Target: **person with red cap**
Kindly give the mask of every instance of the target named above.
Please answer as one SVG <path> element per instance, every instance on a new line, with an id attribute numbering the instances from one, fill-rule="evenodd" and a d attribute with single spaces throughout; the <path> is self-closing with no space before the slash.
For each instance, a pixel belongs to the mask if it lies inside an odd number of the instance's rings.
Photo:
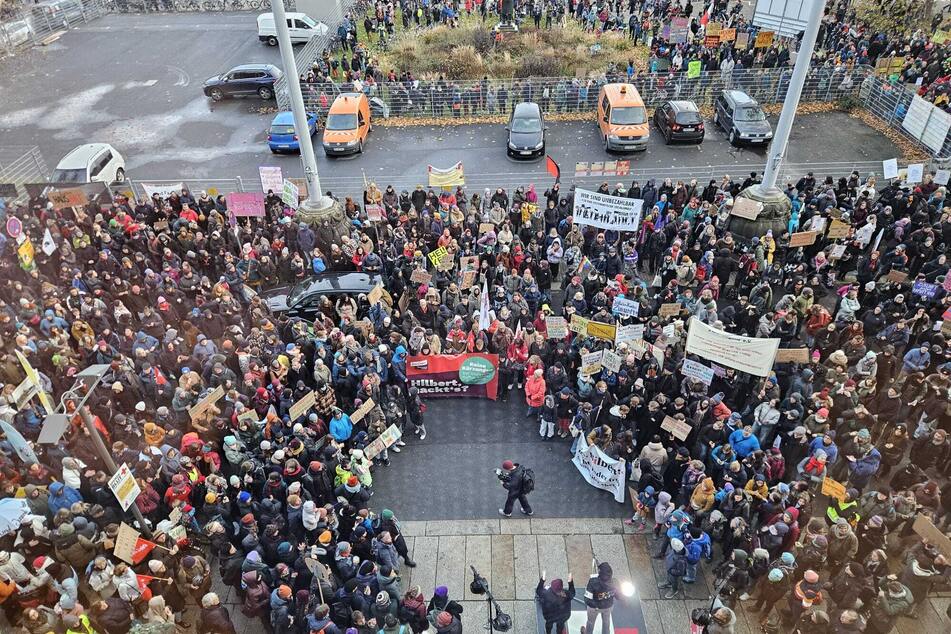
<path id="1" fill-rule="evenodd" d="M 503 486 L 507 491 L 507 497 L 503 508 L 499 509 L 499 513 L 505 517 L 510 517 L 513 509 L 515 500 L 518 499 L 522 513 L 529 516 L 533 515 L 533 511 L 527 497 L 528 493 L 534 491 L 534 471 L 510 460 L 504 460 L 500 469 L 496 473 Z"/>

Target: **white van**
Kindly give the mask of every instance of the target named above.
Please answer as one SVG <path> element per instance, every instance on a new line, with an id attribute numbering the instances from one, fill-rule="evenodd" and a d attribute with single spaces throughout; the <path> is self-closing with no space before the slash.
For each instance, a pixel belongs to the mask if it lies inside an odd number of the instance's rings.
<path id="1" fill-rule="evenodd" d="M 81 183 L 98 182 L 109 183 L 125 181 L 125 165 L 124 158 L 111 145 L 103 143 L 90 143 L 76 147 L 61 159 L 57 165 L 50 179 L 51 183 Z"/>
<path id="2" fill-rule="evenodd" d="M 314 20 L 304 13 L 288 12 L 286 18 L 292 44 L 308 42 L 315 35 L 326 35 L 330 29 L 326 24 Z M 274 22 L 274 17 L 272 13 L 266 13 L 258 16 L 257 21 L 259 40 L 271 46 L 278 46 L 278 39 Z"/>

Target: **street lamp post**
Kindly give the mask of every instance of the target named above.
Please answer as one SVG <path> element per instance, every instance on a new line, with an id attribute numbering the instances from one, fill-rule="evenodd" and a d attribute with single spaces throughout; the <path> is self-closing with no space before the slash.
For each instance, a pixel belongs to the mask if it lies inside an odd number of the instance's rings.
<path id="1" fill-rule="evenodd" d="M 765 191 L 776 189 L 780 166 L 784 160 L 792 127 L 812 58 L 825 5 L 824 0 L 811 0 L 810 12 L 780 116 L 770 148 L 761 188 Z"/>
<path id="2" fill-rule="evenodd" d="M 288 92 L 296 132 L 299 140 L 300 154 L 308 190 L 306 199 L 300 205 L 305 211 L 316 212 L 330 209 L 333 205 L 333 200 L 323 195 L 319 179 L 312 140 L 309 134 L 309 128 L 292 46 L 287 25 L 287 20 L 283 0 L 270 0 Z"/>

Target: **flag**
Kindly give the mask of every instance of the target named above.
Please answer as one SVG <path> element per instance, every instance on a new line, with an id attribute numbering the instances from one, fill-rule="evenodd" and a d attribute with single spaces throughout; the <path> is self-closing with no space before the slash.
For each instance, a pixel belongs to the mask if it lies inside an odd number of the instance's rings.
<path id="1" fill-rule="evenodd" d="M 139 564 L 155 547 L 157 545 L 138 536 L 132 555 L 132 561 L 134 565 Z"/>
<path id="2" fill-rule="evenodd" d="M 47 228 L 45 231 L 42 242 L 42 250 L 45 255 L 49 256 L 56 250 L 57 246 L 55 242 L 49 229 Z"/>
<path id="3" fill-rule="evenodd" d="M 584 278 L 592 268 L 592 265 L 588 256 L 584 256 L 579 264 L 578 268 L 577 273 L 580 277 Z"/>
<path id="4" fill-rule="evenodd" d="M 711 0 L 711 2 L 709 6 L 701 18 L 700 22 L 702 26 L 706 26 L 710 19 L 712 15 L 714 8 L 715 0 Z"/>
<path id="5" fill-rule="evenodd" d="M 488 330 L 491 325 L 491 320 L 489 312 L 489 293 L 488 291 L 487 280 L 485 280 L 483 286 L 480 301 L 479 330 L 482 331 Z"/>
<path id="6" fill-rule="evenodd" d="M 550 156 L 546 156 L 546 169 L 551 176 L 554 178 L 556 183 L 560 183 L 560 167 Z"/>

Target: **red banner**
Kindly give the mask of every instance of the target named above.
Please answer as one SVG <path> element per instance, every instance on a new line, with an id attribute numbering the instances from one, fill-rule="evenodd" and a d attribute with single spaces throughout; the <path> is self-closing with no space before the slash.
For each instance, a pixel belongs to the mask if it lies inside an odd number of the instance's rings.
<path id="1" fill-rule="evenodd" d="M 435 398 L 475 397 L 496 400 L 498 389 L 498 355 L 473 353 L 471 354 L 415 356 L 407 357 L 407 377 L 410 386 L 418 388 L 421 397 Z"/>

